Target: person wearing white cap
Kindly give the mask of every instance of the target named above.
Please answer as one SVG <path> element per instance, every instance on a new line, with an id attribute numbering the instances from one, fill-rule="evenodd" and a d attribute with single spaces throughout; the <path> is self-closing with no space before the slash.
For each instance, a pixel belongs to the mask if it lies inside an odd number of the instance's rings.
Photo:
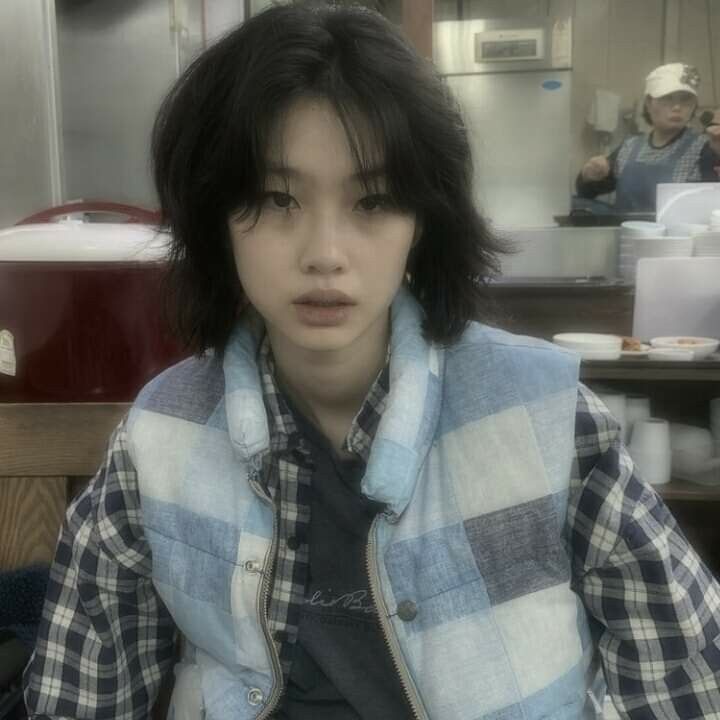
<path id="1" fill-rule="evenodd" d="M 657 183 L 719 181 L 716 167 L 720 165 L 720 122 L 710 122 L 704 134 L 687 126 L 697 110 L 700 75 L 695 67 L 682 63 L 671 63 L 657 67 L 646 77 L 643 117 L 652 128 L 648 134 L 633 135 L 625 139 L 617 149 L 608 156 L 601 155 L 590 158 L 583 167 L 576 181 L 577 194 L 584 198 L 591 198 L 615 191 L 615 210 L 621 213 L 654 212 Z"/>

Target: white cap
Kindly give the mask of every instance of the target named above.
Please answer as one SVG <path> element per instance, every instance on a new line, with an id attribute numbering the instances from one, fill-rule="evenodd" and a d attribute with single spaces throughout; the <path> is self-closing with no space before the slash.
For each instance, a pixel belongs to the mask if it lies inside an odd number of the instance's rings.
<path id="1" fill-rule="evenodd" d="M 682 63 L 671 63 L 657 67 L 647 76 L 645 86 L 645 94 L 653 98 L 658 98 L 679 91 L 688 92 L 696 96 L 700 82 L 700 76 L 698 70 L 694 66 Z"/>

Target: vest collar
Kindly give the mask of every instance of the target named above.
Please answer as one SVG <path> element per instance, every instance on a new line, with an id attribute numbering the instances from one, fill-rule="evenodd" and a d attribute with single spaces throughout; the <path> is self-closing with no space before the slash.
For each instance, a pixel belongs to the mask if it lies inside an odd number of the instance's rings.
<path id="1" fill-rule="evenodd" d="M 421 335 L 422 310 L 407 288 L 401 288 L 394 299 L 391 310 L 390 390 L 386 407 L 376 433 L 361 490 L 369 497 L 386 504 L 390 514 L 399 515 L 405 508 L 412 494 L 416 477 L 430 447 L 439 416 L 442 369 L 444 355 L 440 348 L 425 341 Z M 258 353 L 263 334 L 263 327 L 255 318 L 240 323 L 231 336 L 223 362 L 225 381 L 225 400 L 229 435 L 237 457 L 257 468 L 271 444 L 258 367 Z"/>

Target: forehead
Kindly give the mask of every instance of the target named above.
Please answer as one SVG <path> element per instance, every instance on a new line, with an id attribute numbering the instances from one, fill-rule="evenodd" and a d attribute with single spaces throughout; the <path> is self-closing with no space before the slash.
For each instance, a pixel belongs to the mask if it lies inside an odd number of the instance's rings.
<path id="1" fill-rule="evenodd" d="M 267 162 L 272 167 L 317 168 L 351 175 L 369 167 L 376 167 L 381 164 L 382 158 L 378 143 L 374 141 L 368 121 L 358 114 L 347 118 L 347 129 L 331 102 L 323 98 L 300 98 L 292 103 L 276 122 L 270 134 L 267 149 Z M 360 155 L 357 159 L 353 153 L 353 144 Z M 358 168 L 358 160 L 362 166 Z"/>

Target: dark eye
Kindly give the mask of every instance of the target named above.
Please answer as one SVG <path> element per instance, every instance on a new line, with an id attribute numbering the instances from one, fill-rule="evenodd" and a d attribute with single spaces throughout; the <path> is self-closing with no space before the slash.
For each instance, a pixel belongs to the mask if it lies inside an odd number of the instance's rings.
<path id="1" fill-rule="evenodd" d="M 287 193 L 275 191 L 277 192 L 269 192 L 265 194 L 265 200 L 264 204 L 272 209 L 272 208 L 286 210 L 290 209 L 294 202 L 293 197 Z"/>
<path id="2" fill-rule="evenodd" d="M 371 212 L 387 210 L 391 208 L 392 204 L 389 195 L 379 194 L 372 194 L 374 195 L 369 195 L 361 199 L 358 203 L 359 208 L 366 212 Z"/>

